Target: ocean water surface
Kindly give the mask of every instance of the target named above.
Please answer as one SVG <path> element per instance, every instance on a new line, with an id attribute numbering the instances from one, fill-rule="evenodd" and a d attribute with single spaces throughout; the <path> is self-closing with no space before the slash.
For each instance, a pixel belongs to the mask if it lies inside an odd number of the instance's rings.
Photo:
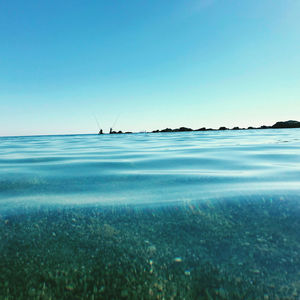
<path id="1" fill-rule="evenodd" d="M 119 204 L 164 204 L 172 202 L 191 201 L 249 195 L 272 195 L 299 194 L 300 162 L 300 130 L 296 129 L 288 130 L 265 130 L 197 132 L 150 134 L 98 135 L 42 136 L 30 137 L 4 137 L 0 139 L 0 211 L 11 208 L 16 209 L 26 206 L 62 204 L 100 204 L 104 205 Z"/>
<path id="2" fill-rule="evenodd" d="M 110 135 L 89 135 L 0 137 L 0 269 L 0 298 L 9 299 L 184 299 L 300 299 L 300 129 L 283 129 L 279 130 L 252 130 Z"/>

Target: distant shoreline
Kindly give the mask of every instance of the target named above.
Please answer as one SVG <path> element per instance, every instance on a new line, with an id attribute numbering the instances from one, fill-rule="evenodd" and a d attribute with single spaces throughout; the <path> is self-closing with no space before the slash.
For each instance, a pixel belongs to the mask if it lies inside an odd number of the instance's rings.
<path id="1" fill-rule="evenodd" d="M 290 121 L 284 121 L 276 122 L 274 125 L 270 126 L 263 125 L 259 127 L 255 127 L 249 126 L 251 127 L 243 128 L 237 127 L 229 128 L 222 126 L 217 129 L 211 128 L 207 128 L 203 127 L 198 129 L 194 129 L 186 127 L 174 128 L 176 129 L 166 128 L 161 130 L 145 131 L 140 132 L 120 131 L 111 131 L 111 133 L 103 133 L 104 135 L 115 134 L 121 134 L 144 133 L 154 133 L 177 132 L 181 132 L 214 131 L 225 131 L 249 130 L 272 129 L 287 129 L 300 128 L 300 121 L 288 120 Z M 67 133 L 63 134 L 61 133 L 59 134 L 44 134 L 22 135 L 8 135 L 0 136 L 0 138 L 26 137 L 52 136 L 87 135 L 93 135 L 96 133 Z"/>
<path id="2" fill-rule="evenodd" d="M 264 129 L 283 129 L 300 128 L 300 122 L 298 121 L 290 120 L 288 121 L 280 121 L 275 123 L 274 125 L 270 126 L 263 125 L 259 127 L 253 127 L 251 126 L 247 128 L 243 128 L 237 127 L 229 128 L 222 126 L 217 129 L 203 127 L 198 129 L 194 129 L 186 127 L 174 128 L 176 129 L 167 128 L 160 130 L 156 130 L 146 133 L 154 133 L 175 132 L 179 132 L 200 131 L 215 131 L 236 130 L 243 130 Z M 111 130 L 110 134 L 128 134 L 133 132 L 112 131 Z"/>

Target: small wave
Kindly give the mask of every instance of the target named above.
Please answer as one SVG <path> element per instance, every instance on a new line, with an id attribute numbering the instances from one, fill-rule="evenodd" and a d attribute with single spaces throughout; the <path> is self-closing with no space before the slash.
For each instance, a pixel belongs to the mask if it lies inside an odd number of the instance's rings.
<path id="1" fill-rule="evenodd" d="M 300 131 L 278 131 L 278 135 L 261 130 L 252 132 L 202 133 L 197 132 L 164 134 L 136 134 L 120 136 L 106 136 L 88 135 L 1 138 L 0 152 L 0 205 L 8 202 L 18 207 L 24 198 L 28 201 L 39 201 L 45 204 L 54 202 L 59 198 L 59 202 L 86 204 L 90 202 L 101 203 L 116 202 L 125 204 L 130 203 L 163 203 L 173 201 L 194 200 L 268 192 L 279 193 L 283 192 L 298 193 L 300 189 Z"/>

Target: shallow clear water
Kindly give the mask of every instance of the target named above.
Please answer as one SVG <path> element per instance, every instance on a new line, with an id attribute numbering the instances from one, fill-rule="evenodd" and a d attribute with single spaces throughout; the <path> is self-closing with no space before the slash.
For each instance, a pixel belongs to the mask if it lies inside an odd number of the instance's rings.
<path id="1" fill-rule="evenodd" d="M 0 299 L 241 299 L 300 299 L 300 129 L 273 130 L 224 131 L 150 134 L 49 136 L 33 137 L 0 137 Z"/>
<path id="2" fill-rule="evenodd" d="M 158 134 L 92 135 L 17 137 L 0 137 L 0 210 L 40 205 L 65 204 L 143 204 L 156 203 L 163 204 L 176 202 L 253 195 L 276 195 L 299 194 L 300 188 L 300 129 L 286 130 L 278 130 L 218 131 L 210 132 L 168 133 Z"/>

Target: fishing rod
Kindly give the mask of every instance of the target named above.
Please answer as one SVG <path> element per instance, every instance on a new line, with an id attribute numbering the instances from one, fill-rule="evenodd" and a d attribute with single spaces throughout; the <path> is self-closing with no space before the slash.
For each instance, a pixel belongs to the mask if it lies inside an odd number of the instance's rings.
<path id="1" fill-rule="evenodd" d="M 97 134 L 103 134 L 103 130 L 102 130 L 99 122 L 96 116 L 94 114 L 94 117 L 98 126 L 99 130 L 99 133 Z"/>
<path id="2" fill-rule="evenodd" d="M 121 114 L 122 113 L 119 113 L 116 118 L 113 124 L 110 129 L 110 133 L 114 132 L 113 131 L 113 127 L 114 128 Z"/>

